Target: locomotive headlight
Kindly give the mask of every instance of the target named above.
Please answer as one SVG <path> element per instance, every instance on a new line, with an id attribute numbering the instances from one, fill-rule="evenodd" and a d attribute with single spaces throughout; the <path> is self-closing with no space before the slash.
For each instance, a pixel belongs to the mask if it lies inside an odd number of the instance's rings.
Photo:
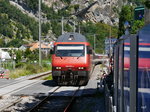
<path id="1" fill-rule="evenodd" d="M 61 67 L 56 67 L 56 69 L 61 69 Z"/>
<path id="2" fill-rule="evenodd" d="M 78 69 L 83 70 L 85 68 L 83 67 L 78 67 Z"/>

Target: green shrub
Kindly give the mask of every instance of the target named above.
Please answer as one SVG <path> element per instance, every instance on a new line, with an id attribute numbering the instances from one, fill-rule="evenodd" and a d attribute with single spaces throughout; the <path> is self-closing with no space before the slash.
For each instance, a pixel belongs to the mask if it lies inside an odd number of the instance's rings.
<path id="1" fill-rule="evenodd" d="M 25 66 L 25 63 L 20 62 L 18 63 L 17 63 L 15 67 L 17 68 L 21 68 Z"/>
<path id="2" fill-rule="evenodd" d="M 32 73 L 36 73 L 42 68 L 38 65 L 30 64 L 27 64 L 25 67 L 25 69 L 31 72 Z"/>
<path id="3" fill-rule="evenodd" d="M 30 74 L 30 71 L 26 70 L 22 68 L 20 68 L 18 69 L 12 70 L 10 73 L 9 78 L 13 78 L 11 79 L 17 78 L 21 76 L 25 76 Z"/>

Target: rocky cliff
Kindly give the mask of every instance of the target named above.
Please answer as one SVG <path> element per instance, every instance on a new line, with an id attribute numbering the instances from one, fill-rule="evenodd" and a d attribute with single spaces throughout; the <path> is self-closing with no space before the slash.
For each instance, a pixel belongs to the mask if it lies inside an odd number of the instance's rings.
<path id="1" fill-rule="evenodd" d="M 72 10 L 72 14 L 78 18 L 84 20 L 89 20 L 93 22 L 101 22 L 112 25 L 117 25 L 119 21 L 118 18 L 118 13 L 120 9 L 122 2 L 122 0 L 71 0 L 69 4 L 64 1 L 66 0 L 44 0 L 43 2 L 50 7 L 53 7 L 55 10 L 56 11 L 64 8 L 68 6 L 69 5 L 79 5 L 79 8 L 76 10 Z"/>

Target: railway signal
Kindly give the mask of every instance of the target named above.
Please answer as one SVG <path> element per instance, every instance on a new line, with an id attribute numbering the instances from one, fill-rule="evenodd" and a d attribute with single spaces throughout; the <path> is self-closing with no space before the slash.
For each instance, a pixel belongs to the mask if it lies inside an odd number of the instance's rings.
<path id="1" fill-rule="evenodd" d="M 134 10 L 134 19 L 137 20 L 142 20 L 144 17 L 144 12 L 145 8 L 143 7 L 136 7 Z"/>

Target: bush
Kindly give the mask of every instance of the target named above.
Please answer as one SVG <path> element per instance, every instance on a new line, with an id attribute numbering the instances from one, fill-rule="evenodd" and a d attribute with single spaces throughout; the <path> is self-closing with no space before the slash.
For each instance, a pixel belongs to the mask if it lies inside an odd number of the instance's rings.
<path id="1" fill-rule="evenodd" d="M 20 62 L 18 63 L 17 63 L 15 67 L 18 68 L 23 68 L 25 65 L 25 63 Z"/>
<path id="2" fill-rule="evenodd" d="M 45 65 L 44 63 L 42 67 L 41 67 L 37 64 L 32 64 L 18 63 L 18 65 L 16 66 L 20 67 L 16 69 L 11 71 L 10 74 L 10 76 L 8 77 L 13 78 L 17 78 L 21 76 L 31 75 L 42 72 L 47 71 L 51 69 L 51 66 L 50 65 L 45 63 Z"/>
<path id="3" fill-rule="evenodd" d="M 25 69 L 31 72 L 32 73 L 39 73 L 37 72 L 42 69 L 41 68 L 39 65 L 27 64 L 25 67 Z"/>
<path id="4" fill-rule="evenodd" d="M 13 70 L 10 72 L 9 78 L 14 78 L 12 79 L 20 77 L 21 76 L 27 76 L 25 75 L 30 74 L 30 71 L 28 71 L 22 68 L 17 69 Z"/>

